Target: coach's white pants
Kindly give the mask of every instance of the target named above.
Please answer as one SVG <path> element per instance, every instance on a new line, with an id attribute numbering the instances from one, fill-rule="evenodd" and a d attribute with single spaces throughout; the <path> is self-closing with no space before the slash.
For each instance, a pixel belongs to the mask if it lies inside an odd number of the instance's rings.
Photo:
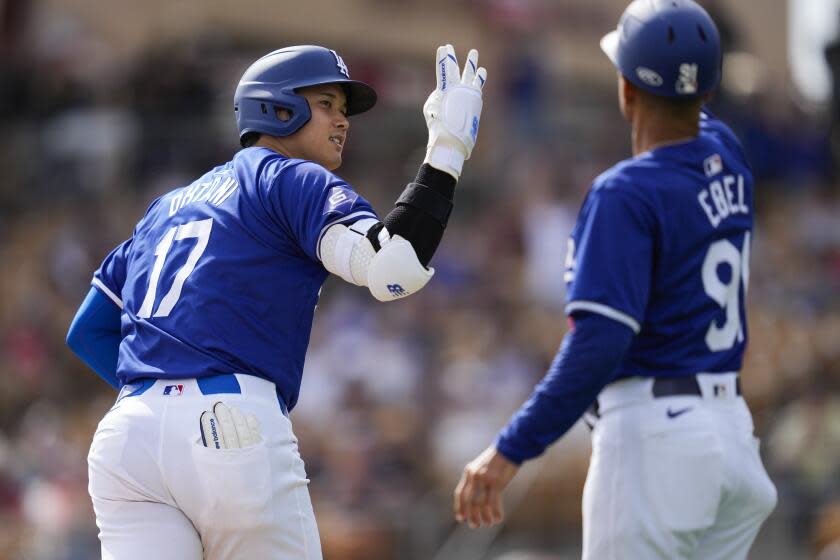
<path id="1" fill-rule="evenodd" d="M 776 491 L 761 462 L 750 413 L 744 400 L 736 395 L 735 374 L 701 375 L 697 376 L 704 396 L 652 397 L 652 379 L 631 378 L 611 384 L 599 395 L 600 418 L 595 425 L 592 436 L 593 450 L 583 498 L 584 537 L 583 560 L 652 560 L 659 559 L 736 560 L 745 559 L 761 525 L 776 505 Z"/>
<path id="2" fill-rule="evenodd" d="M 289 419 L 282 414 L 272 383 L 256 377 L 236 374 L 243 393 L 202 395 L 193 379 L 158 381 L 140 396 L 123 397 L 103 418 L 95 434 L 89 455 L 89 485 L 102 545 L 103 560 L 260 560 L 264 559 L 315 560 L 322 559 L 318 533 L 308 491 L 308 481 Z M 253 413 L 258 418 L 263 439 L 259 444 L 245 449 L 219 450 L 202 446 L 199 425 L 200 413 L 219 401 L 239 408 L 245 413 Z M 182 385 L 183 389 L 164 395 L 166 385 Z"/>

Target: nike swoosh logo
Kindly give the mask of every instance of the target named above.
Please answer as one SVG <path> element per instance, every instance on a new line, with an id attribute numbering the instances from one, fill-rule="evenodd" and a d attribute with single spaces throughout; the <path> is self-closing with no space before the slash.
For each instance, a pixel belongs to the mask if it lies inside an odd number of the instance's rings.
<path id="1" fill-rule="evenodd" d="M 672 410 L 668 407 L 667 414 L 668 418 L 672 419 L 677 417 L 693 409 L 694 408 L 690 406 L 685 408 L 677 410 Z"/>

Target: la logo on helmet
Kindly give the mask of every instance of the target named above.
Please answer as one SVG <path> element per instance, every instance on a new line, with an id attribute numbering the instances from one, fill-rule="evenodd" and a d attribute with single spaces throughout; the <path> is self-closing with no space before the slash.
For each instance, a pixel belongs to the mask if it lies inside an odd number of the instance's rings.
<path id="1" fill-rule="evenodd" d="M 349 71 L 347 66 L 340 55 L 336 51 L 331 49 L 330 51 L 336 59 L 336 63 L 338 68 L 340 72 L 348 78 L 350 78 Z"/>

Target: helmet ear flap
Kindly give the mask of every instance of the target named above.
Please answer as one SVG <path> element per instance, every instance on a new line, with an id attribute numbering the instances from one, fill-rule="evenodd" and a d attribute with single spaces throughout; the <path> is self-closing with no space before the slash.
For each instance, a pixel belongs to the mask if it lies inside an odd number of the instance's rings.
<path id="1" fill-rule="evenodd" d="M 273 121 L 277 127 L 278 132 L 277 136 L 287 136 L 295 133 L 307 123 L 311 117 L 311 113 L 307 99 L 300 94 L 284 92 L 272 99 Z M 279 115 L 279 112 L 285 110 L 289 116 L 287 120 L 282 120 Z"/>
<path id="2" fill-rule="evenodd" d="M 240 139 L 250 132 L 258 132 L 274 136 L 284 137 L 295 133 L 310 120 L 311 114 L 308 103 L 305 97 L 292 92 L 280 91 L 282 92 L 267 92 L 268 95 L 262 95 L 251 97 L 241 97 L 235 108 L 239 123 L 249 124 L 240 131 Z M 280 118 L 279 112 L 285 112 L 289 117 L 285 120 Z"/>
<path id="3" fill-rule="evenodd" d="M 282 122 L 286 123 L 293 118 L 293 112 L 289 109 L 283 107 L 275 106 L 273 107 L 275 114 L 276 118 Z"/>

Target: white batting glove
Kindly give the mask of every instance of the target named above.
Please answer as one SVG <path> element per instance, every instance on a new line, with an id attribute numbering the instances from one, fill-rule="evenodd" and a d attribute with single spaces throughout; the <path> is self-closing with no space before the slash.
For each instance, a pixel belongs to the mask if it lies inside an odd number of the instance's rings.
<path id="1" fill-rule="evenodd" d="M 258 422 L 254 414 L 244 415 L 237 407 L 229 407 L 218 401 L 213 407 L 212 411 L 206 411 L 201 414 L 200 419 L 201 435 L 204 446 L 217 449 L 231 449 L 248 447 L 256 444 L 261 440 L 261 436 Z"/>
<path id="2" fill-rule="evenodd" d="M 482 106 L 482 89 L 486 81 L 487 73 L 486 69 L 477 67 L 478 51 L 473 49 L 469 52 L 462 76 L 452 44 L 438 47 L 436 55 L 437 87 L 430 95 L 424 105 L 423 111 L 429 132 L 426 157 L 424 162 L 439 170 L 446 172 L 458 179 L 461 173 L 464 161 L 469 158 L 476 142 Z"/>

